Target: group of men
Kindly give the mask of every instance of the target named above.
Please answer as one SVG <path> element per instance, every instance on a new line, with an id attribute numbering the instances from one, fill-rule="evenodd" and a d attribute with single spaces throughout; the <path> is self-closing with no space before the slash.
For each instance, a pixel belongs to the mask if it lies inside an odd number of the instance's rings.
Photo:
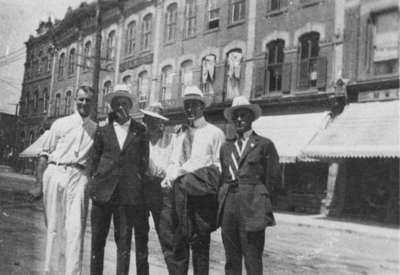
<path id="1" fill-rule="evenodd" d="M 105 100 L 111 107 L 107 125 L 100 127 L 90 118 L 93 94 L 92 87 L 80 86 L 76 92 L 76 106 L 74 114 L 56 120 L 52 126 L 38 163 L 37 180 L 43 187 L 43 197 L 47 229 L 45 267 L 45 274 L 60 274 L 73 275 L 82 274 L 83 245 L 89 197 L 91 201 L 91 246 L 90 275 L 103 275 L 104 250 L 112 219 L 117 250 L 116 274 L 129 274 L 129 269 L 132 235 L 134 231 L 136 266 L 136 273 L 142 275 L 149 274 L 148 252 L 149 216 L 151 212 L 169 274 L 174 275 L 187 274 L 191 251 L 194 275 L 209 274 L 210 234 L 220 226 L 226 258 L 225 269 L 226 274 L 241 274 L 243 257 L 247 274 L 263 274 L 262 256 L 266 227 L 275 224 L 270 197 L 280 182 L 280 172 L 277 153 L 273 143 L 268 139 L 257 135 L 251 128 L 251 123 L 261 115 L 260 106 L 250 103 L 243 95 L 233 99 L 232 106 L 224 110 L 224 117 L 233 124 L 236 134 L 226 138 L 222 130 L 207 121 L 204 116 L 207 100 L 196 86 L 187 87 L 183 94 L 185 121 L 172 132 L 166 132 L 167 117 L 163 116 L 163 109 L 161 103 L 153 103 L 143 111 L 143 124 L 132 119 L 129 114 L 135 100 L 126 85 L 116 85 L 113 91 L 105 96 Z"/>

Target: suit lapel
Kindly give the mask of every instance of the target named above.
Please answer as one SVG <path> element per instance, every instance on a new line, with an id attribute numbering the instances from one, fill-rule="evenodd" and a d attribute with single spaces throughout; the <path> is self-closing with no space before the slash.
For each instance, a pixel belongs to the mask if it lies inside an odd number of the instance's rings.
<path id="1" fill-rule="evenodd" d="M 110 139 L 110 144 L 114 144 L 118 149 L 119 150 L 121 150 L 119 144 L 117 136 L 115 132 L 115 130 L 112 122 L 110 122 L 108 126 L 108 135 Z"/>
<path id="2" fill-rule="evenodd" d="M 246 147 L 245 147 L 243 152 L 240 158 L 238 166 L 240 167 L 246 157 L 249 153 L 249 152 L 253 150 L 257 145 L 258 140 L 256 135 L 253 133 L 252 133 L 249 138 L 248 142 L 246 143 Z"/>
<path id="3" fill-rule="evenodd" d="M 131 122 L 127 136 L 123 145 L 123 147 L 121 151 L 124 151 L 122 150 L 126 149 L 127 145 L 131 142 L 136 135 L 136 132 L 133 124 L 135 123 L 131 120 Z"/>

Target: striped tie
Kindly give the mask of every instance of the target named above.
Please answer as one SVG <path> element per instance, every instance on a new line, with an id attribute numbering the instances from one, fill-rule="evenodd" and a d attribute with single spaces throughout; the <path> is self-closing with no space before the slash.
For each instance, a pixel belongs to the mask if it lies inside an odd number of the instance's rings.
<path id="1" fill-rule="evenodd" d="M 233 167 L 230 166 L 230 172 L 232 177 L 232 181 L 236 179 L 235 173 L 239 170 L 239 162 L 242 154 L 243 140 L 243 135 L 239 135 L 234 145 L 234 150 L 232 150 L 231 157 L 233 163 Z"/>

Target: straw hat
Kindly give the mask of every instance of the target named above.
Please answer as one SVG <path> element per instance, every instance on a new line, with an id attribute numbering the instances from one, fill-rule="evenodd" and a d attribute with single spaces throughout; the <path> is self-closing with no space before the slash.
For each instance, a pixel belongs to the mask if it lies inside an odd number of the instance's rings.
<path id="1" fill-rule="evenodd" d="M 155 102 L 153 103 L 144 109 L 139 110 L 145 115 L 150 116 L 154 118 L 160 119 L 166 121 L 170 120 L 166 117 L 162 115 L 163 113 L 163 108 L 161 103 L 159 102 Z"/>
<path id="2" fill-rule="evenodd" d="M 233 99 L 232 106 L 224 110 L 224 114 L 225 118 L 229 121 L 232 121 L 232 114 L 235 110 L 242 109 L 247 109 L 253 112 L 254 116 L 254 120 L 255 120 L 260 117 L 261 113 L 261 109 L 258 104 L 251 104 L 248 99 L 244 96 L 238 96 Z"/>
<path id="3" fill-rule="evenodd" d="M 201 101 L 206 107 L 207 103 L 206 100 L 201 90 L 196 86 L 189 86 L 185 88 L 183 94 L 183 99 L 184 103 L 186 100 L 196 100 Z"/>
<path id="4" fill-rule="evenodd" d="M 113 98 L 118 97 L 125 97 L 129 99 L 132 103 L 132 105 L 135 101 L 135 97 L 134 95 L 130 93 L 130 89 L 129 89 L 128 85 L 124 84 L 118 84 L 114 86 L 113 92 L 106 94 L 104 99 L 107 103 L 111 104 Z"/>

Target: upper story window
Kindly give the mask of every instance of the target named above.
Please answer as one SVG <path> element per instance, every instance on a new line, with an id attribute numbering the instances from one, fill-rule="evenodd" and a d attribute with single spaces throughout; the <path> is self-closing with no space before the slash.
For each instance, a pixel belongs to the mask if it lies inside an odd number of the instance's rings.
<path id="1" fill-rule="evenodd" d="M 110 81 L 106 81 L 103 86 L 103 105 L 102 103 L 104 110 L 102 110 L 106 113 L 108 113 L 109 109 L 109 106 L 105 104 L 105 100 L 104 99 L 105 95 L 111 92 L 113 87 L 112 86 L 112 82 Z"/>
<path id="2" fill-rule="evenodd" d="M 65 53 L 63 53 L 59 56 L 58 69 L 58 78 L 61 79 L 63 78 L 64 74 L 65 57 Z"/>
<path id="3" fill-rule="evenodd" d="M 43 71 L 43 67 L 44 65 L 42 61 L 43 56 L 43 52 L 41 50 L 39 53 L 37 63 L 38 61 L 37 70 L 37 74 L 40 75 L 41 75 Z"/>
<path id="4" fill-rule="evenodd" d="M 173 41 L 176 39 L 177 19 L 177 5 L 176 3 L 172 3 L 167 7 L 167 11 L 165 20 L 166 22 L 165 26 L 165 30 L 164 41 L 166 42 Z"/>
<path id="5" fill-rule="evenodd" d="M 244 0 L 229 0 L 231 1 L 230 8 L 230 12 L 229 23 L 234 23 L 238 21 L 244 20 L 245 18 L 246 1 Z"/>
<path id="6" fill-rule="evenodd" d="M 273 11 L 282 9 L 288 6 L 288 0 L 269 0 L 268 3 L 268 11 Z"/>
<path id="7" fill-rule="evenodd" d="M 161 77 L 161 100 L 163 101 L 168 100 L 172 98 L 172 88 L 173 80 L 172 67 L 171 65 L 167 65 L 169 66 L 165 66 L 162 70 Z"/>
<path id="8" fill-rule="evenodd" d="M 43 106 L 42 110 L 44 113 L 47 112 L 48 108 L 49 100 L 49 95 L 48 90 L 46 87 L 43 91 L 42 95 L 43 101 Z"/>
<path id="9" fill-rule="evenodd" d="M 185 38 L 187 38 L 193 36 L 196 32 L 196 1 L 194 0 L 186 0 L 185 13 Z"/>
<path id="10" fill-rule="evenodd" d="M 193 61 L 191 60 L 187 60 L 181 63 L 180 74 L 181 92 L 183 92 L 185 88 L 192 85 L 193 79 Z"/>
<path id="11" fill-rule="evenodd" d="M 35 135 L 33 129 L 31 132 L 30 130 L 29 137 L 29 144 L 32 144 L 33 143 L 35 139 Z"/>
<path id="12" fill-rule="evenodd" d="M 60 115 L 60 109 L 61 105 L 60 107 L 61 101 L 61 95 L 58 93 L 55 98 L 54 113 L 55 117 L 59 117 Z"/>
<path id="13" fill-rule="evenodd" d="M 49 60 L 48 56 L 44 56 L 42 59 L 41 64 L 42 62 L 42 69 L 43 67 L 42 71 L 47 73 L 51 71 L 48 70 L 49 66 Z"/>
<path id="14" fill-rule="evenodd" d="M 72 99 L 72 95 L 71 91 L 67 91 L 65 99 L 65 109 L 64 113 L 65 115 L 69 115 L 71 112 Z"/>
<path id="15" fill-rule="evenodd" d="M 35 76 L 39 75 L 39 60 L 35 59 L 37 60 L 34 60 L 32 65 L 33 77 L 37 77 Z"/>
<path id="16" fill-rule="evenodd" d="M 136 21 L 131 21 L 127 26 L 126 35 L 125 54 L 126 55 L 132 55 L 134 52 L 136 45 Z"/>
<path id="17" fill-rule="evenodd" d="M 33 98 L 33 104 L 32 102 L 33 108 L 33 112 L 37 112 L 39 105 L 39 95 L 37 89 L 34 93 Z"/>
<path id="18" fill-rule="evenodd" d="M 218 28 L 219 27 L 220 15 L 220 10 L 218 2 L 218 0 L 208 0 L 208 18 L 207 28 L 210 29 Z"/>
<path id="19" fill-rule="evenodd" d="M 284 59 L 284 40 L 278 39 L 267 44 L 268 60 L 267 76 L 268 82 L 269 88 L 268 86 L 270 92 L 279 91 L 282 89 L 282 75 Z"/>
<path id="20" fill-rule="evenodd" d="M 141 48 L 142 50 L 146 50 L 150 49 L 152 41 L 151 42 L 152 28 L 152 16 L 151 14 L 147 14 L 143 19 L 142 25 L 141 38 Z"/>
<path id="21" fill-rule="evenodd" d="M 123 77 L 122 82 L 127 85 L 131 85 L 132 83 L 132 79 L 131 75 L 127 75 Z"/>
<path id="22" fill-rule="evenodd" d="M 311 32 L 303 35 L 299 38 L 299 54 L 300 62 L 298 70 L 299 70 L 299 82 L 298 84 L 299 88 L 303 88 L 316 87 L 317 83 L 318 74 L 317 65 L 319 53 L 319 41 L 320 37 L 319 33 L 315 32 Z"/>
<path id="23" fill-rule="evenodd" d="M 227 71 L 227 81 L 226 85 L 227 89 L 226 92 L 226 96 L 228 99 L 233 98 L 240 95 L 240 89 L 241 75 L 243 74 L 242 69 L 243 58 L 243 54 L 241 49 L 234 49 L 229 52 L 228 52 L 226 57 Z"/>
<path id="24" fill-rule="evenodd" d="M 106 51 L 106 57 L 107 61 L 108 61 L 114 60 L 115 57 L 116 39 L 115 31 L 111 31 L 108 36 L 107 38 Z"/>
<path id="25" fill-rule="evenodd" d="M 373 15 L 369 21 L 368 28 L 369 40 L 370 45 L 368 51 L 372 50 L 371 57 L 367 57 L 373 66 L 373 73 L 376 75 L 393 74 L 398 72 L 399 60 L 398 32 L 399 20 L 399 13 L 397 9 L 378 13 Z"/>
<path id="26" fill-rule="evenodd" d="M 150 86 L 149 79 L 149 75 L 147 71 L 142 71 L 138 76 L 137 84 L 138 90 L 139 100 L 139 104 L 140 108 L 144 108 L 146 104 L 148 99 Z"/>
<path id="27" fill-rule="evenodd" d="M 47 53 L 47 63 L 46 70 L 49 74 L 51 72 L 52 66 L 53 54 L 53 50 L 50 48 L 48 48 Z"/>
<path id="28" fill-rule="evenodd" d="M 70 50 L 68 64 L 68 74 L 70 75 L 74 74 L 75 70 L 75 60 L 76 56 L 75 53 L 75 49 L 74 48 Z"/>
<path id="29" fill-rule="evenodd" d="M 84 46 L 84 55 L 83 60 L 84 70 L 89 70 L 91 66 L 91 56 L 92 48 L 91 41 L 87 41 Z"/>

